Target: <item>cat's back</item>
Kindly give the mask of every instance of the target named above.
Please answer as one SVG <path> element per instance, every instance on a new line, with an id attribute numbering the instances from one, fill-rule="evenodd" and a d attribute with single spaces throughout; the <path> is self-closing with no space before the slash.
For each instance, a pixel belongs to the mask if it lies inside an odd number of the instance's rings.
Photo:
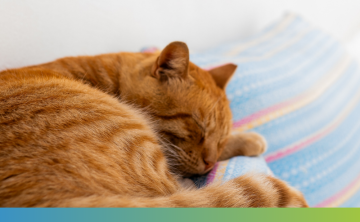
<path id="1" fill-rule="evenodd" d="M 152 182 L 153 186 L 143 187 L 137 185 L 140 183 L 148 184 L 149 176 L 145 177 L 147 175 L 170 177 L 165 169 L 165 159 L 157 143 L 157 139 L 153 132 L 148 121 L 140 111 L 96 89 L 77 81 L 64 77 L 53 71 L 44 69 L 10 70 L 0 73 L 0 206 L 55 206 L 65 199 L 81 196 L 87 196 L 96 194 L 107 195 L 130 193 L 147 194 L 146 188 L 151 190 L 151 194 L 164 192 L 168 189 L 172 190 L 171 184 L 165 185 Z M 165 172 L 154 174 L 154 167 Z M 131 180 L 135 175 L 139 181 Z M 165 189 L 156 189 L 157 186 Z"/>

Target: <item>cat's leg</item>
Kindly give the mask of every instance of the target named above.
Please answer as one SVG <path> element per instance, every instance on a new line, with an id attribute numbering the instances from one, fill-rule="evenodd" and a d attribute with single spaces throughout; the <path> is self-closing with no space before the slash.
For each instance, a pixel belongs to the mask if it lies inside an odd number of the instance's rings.
<path id="1" fill-rule="evenodd" d="M 222 153 L 219 159 L 221 162 L 221 160 L 225 160 L 235 156 L 256 156 L 261 154 L 265 152 L 267 148 L 267 144 L 265 139 L 264 138 L 264 137 L 257 133 L 253 132 L 243 132 L 245 133 L 240 133 L 232 134 L 229 138 L 225 148 Z"/>
<path id="2" fill-rule="evenodd" d="M 256 174 L 248 174 L 222 184 L 214 184 L 198 190 L 182 190 L 166 196 L 148 197 L 134 197 L 112 196 L 93 196 L 77 198 L 69 200 L 65 200 L 58 205 L 62 207 L 308 207 L 308 206 L 303 196 L 300 192 L 289 186 L 284 182 L 271 176 Z"/>

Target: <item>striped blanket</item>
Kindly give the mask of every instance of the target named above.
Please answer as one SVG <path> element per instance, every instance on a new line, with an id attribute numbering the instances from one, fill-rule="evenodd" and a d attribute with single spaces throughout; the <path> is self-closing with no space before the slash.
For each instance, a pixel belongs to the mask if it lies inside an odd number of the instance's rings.
<path id="1" fill-rule="evenodd" d="M 358 64 L 349 56 L 339 42 L 296 15 L 289 14 L 249 39 L 225 44 L 202 52 L 191 54 L 191 61 L 203 68 L 207 68 L 230 62 L 239 65 L 236 73 L 227 88 L 227 94 L 231 102 L 235 132 L 246 131 L 255 131 L 263 135 L 268 140 L 269 149 L 262 157 L 253 158 L 245 157 L 237 157 L 221 162 L 206 176 L 193 179 L 200 186 L 217 181 L 225 181 L 249 171 L 269 172 L 267 165 L 276 177 L 286 181 L 303 192 L 311 207 L 360 207 L 360 72 Z"/>

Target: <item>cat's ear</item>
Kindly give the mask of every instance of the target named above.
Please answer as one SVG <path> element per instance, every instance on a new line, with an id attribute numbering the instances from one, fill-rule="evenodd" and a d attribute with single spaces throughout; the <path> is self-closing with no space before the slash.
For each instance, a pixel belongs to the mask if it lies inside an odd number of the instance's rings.
<path id="1" fill-rule="evenodd" d="M 169 79 L 174 77 L 179 78 L 186 78 L 188 74 L 189 58 L 189 52 L 188 48 L 186 44 L 182 42 L 172 42 L 163 49 L 152 68 L 152 75 L 156 78 L 161 81 L 165 81 Z"/>
<path id="2" fill-rule="evenodd" d="M 219 87 L 222 89 L 225 89 L 227 84 L 233 75 L 237 67 L 237 65 L 233 64 L 226 64 L 212 69 L 207 71 L 211 74 L 217 85 Z"/>

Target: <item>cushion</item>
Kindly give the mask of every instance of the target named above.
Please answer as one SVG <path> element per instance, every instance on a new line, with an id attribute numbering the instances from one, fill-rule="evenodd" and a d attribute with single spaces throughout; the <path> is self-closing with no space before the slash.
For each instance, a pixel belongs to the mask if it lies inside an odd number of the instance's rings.
<path id="1" fill-rule="evenodd" d="M 207 175 L 193 179 L 199 187 L 217 181 L 225 181 L 251 171 L 270 173 L 267 165 L 276 177 L 286 181 L 291 185 L 303 192 L 310 206 L 317 207 L 360 207 L 360 75 L 358 63 L 349 56 L 340 43 L 299 16 L 287 13 L 281 20 L 275 22 L 261 32 L 247 39 L 223 44 L 204 51 L 191 54 L 190 60 L 204 69 L 230 62 L 238 65 L 237 70 L 227 88 L 226 92 L 231 102 L 235 132 L 254 131 L 263 135 L 268 141 L 268 151 L 261 157 L 235 157 L 227 161 L 219 162 L 213 170 Z"/>

